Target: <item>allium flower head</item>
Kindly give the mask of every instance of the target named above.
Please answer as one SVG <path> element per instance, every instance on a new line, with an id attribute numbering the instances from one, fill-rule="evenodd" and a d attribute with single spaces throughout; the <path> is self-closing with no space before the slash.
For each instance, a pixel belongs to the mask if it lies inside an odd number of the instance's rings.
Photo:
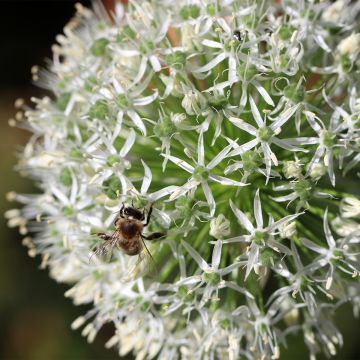
<path id="1" fill-rule="evenodd" d="M 356 315 L 360 307 L 359 284 L 360 199 L 358 189 L 360 170 L 360 85 L 359 81 L 360 51 L 360 3 L 348 1 L 264 1 L 260 3 L 237 0 L 206 1 L 134 0 L 124 9 L 119 3 L 110 17 L 97 2 L 93 11 L 78 5 L 76 15 L 57 38 L 50 67 L 39 72 L 39 84 L 52 92 L 51 96 L 33 100 L 33 107 L 21 105 L 27 120 L 20 124 L 33 134 L 19 157 L 18 170 L 34 179 L 40 191 L 33 195 L 10 193 L 9 198 L 23 204 L 23 209 L 6 212 L 10 226 L 18 226 L 31 256 L 42 255 L 42 268 L 48 267 L 53 278 L 71 286 L 66 293 L 76 304 L 93 303 L 93 309 L 73 322 L 73 329 L 83 327 L 82 333 L 91 342 L 104 323 L 113 322 L 116 331 L 105 347 L 118 347 L 120 356 L 132 351 L 138 358 L 181 359 L 278 359 L 290 333 L 301 333 L 313 360 L 319 350 L 333 356 L 343 341 L 333 322 L 333 313 L 342 303 L 351 302 Z M 138 209 L 144 227 L 132 239 L 140 242 L 141 251 L 133 257 L 125 253 L 122 246 L 123 236 L 115 231 L 124 208 Z"/>

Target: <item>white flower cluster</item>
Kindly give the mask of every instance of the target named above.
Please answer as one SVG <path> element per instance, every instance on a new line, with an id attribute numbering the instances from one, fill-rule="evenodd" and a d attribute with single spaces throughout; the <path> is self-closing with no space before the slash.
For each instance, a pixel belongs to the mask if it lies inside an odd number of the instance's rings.
<path id="1" fill-rule="evenodd" d="M 38 82 L 54 94 L 53 98 L 33 99 L 35 109 L 18 103 L 27 118 L 16 123 L 33 133 L 20 158 L 18 169 L 37 183 L 41 193 L 32 195 L 9 194 L 9 198 L 24 204 L 22 209 L 8 211 L 9 225 L 20 227 L 26 245 L 31 256 L 42 254 L 42 267 L 48 267 L 53 278 L 73 285 L 66 293 L 76 304 L 93 303 L 93 309 L 73 322 L 73 328 L 83 327 L 82 333 L 91 342 L 104 323 L 112 322 L 116 330 L 106 347 L 118 347 L 120 356 L 132 351 L 137 358 L 182 359 L 278 359 L 289 334 L 302 332 L 312 360 L 320 350 L 334 356 L 343 339 L 332 321 L 333 312 L 343 303 L 351 302 L 356 316 L 360 308 L 359 262 L 360 218 L 359 176 L 360 162 L 360 2 L 347 0 L 329 1 L 284 0 L 255 2 L 238 0 L 133 0 L 125 9 L 119 4 L 110 18 L 97 2 L 93 12 L 77 4 L 77 13 L 57 38 L 50 69 L 33 73 Z M 138 257 L 127 255 L 115 247 L 108 262 L 96 250 L 106 241 L 95 234 L 115 231 L 114 223 L 122 204 L 147 211 L 153 206 L 152 217 L 143 234 L 156 231 L 166 234 L 165 238 L 146 242 L 157 270 L 148 269 Z"/>

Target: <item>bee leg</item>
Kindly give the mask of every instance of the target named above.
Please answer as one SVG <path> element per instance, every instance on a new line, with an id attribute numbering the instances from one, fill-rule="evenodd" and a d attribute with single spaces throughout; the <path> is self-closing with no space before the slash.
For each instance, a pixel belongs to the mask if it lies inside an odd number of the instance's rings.
<path id="1" fill-rule="evenodd" d="M 142 217 L 141 217 L 140 221 L 142 221 L 146 218 L 145 217 L 146 210 L 144 209 L 142 213 Z"/>
<path id="2" fill-rule="evenodd" d="M 166 236 L 166 233 L 156 232 L 154 233 L 153 233 L 147 236 L 142 235 L 143 238 L 147 240 L 156 240 Z"/>
<path id="3" fill-rule="evenodd" d="M 149 223 L 150 221 L 150 219 L 152 212 L 153 207 L 152 204 L 151 205 L 148 212 L 146 223 L 144 225 L 145 228 Z"/>
<path id="4" fill-rule="evenodd" d="M 124 218 L 124 216 L 123 211 L 125 207 L 124 203 L 122 203 L 122 206 L 119 212 L 119 217 Z"/>
<path id="5" fill-rule="evenodd" d="M 97 236 L 103 240 L 107 241 L 111 239 L 111 236 L 108 235 L 104 233 L 97 233 Z"/>

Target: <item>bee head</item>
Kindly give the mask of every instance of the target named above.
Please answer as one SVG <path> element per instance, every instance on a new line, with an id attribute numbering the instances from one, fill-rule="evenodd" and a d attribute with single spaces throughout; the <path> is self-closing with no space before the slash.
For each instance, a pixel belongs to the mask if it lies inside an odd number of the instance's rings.
<path id="1" fill-rule="evenodd" d="M 132 207 L 127 207 L 124 209 L 124 213 L 126 217 L 130 217 L 130 216 L 135 219 L 140 220 L 140 221 L 144 219 L 144 217 L 143 213 L 139 210 Z"/>

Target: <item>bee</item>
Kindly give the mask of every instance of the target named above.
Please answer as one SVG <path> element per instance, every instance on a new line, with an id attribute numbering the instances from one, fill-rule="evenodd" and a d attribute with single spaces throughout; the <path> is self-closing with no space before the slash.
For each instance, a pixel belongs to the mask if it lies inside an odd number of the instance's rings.
<path id="1" fill-rule="evenodd" d="M 165 236 L 165 233 L 155 232 L 147 236 L 143 235 L 143 230 L 150 222 L 153 207 L 151 204 L 146 217 L 146 210 L 140 211 L 139 209 L 132 207 L 126 207 L 123 203 L 118 216 L 115 220 L 114 224 L 116 229 L 112 236 L 105 233 L 97 233 L 97 236 L 101 239 L 105 241 L 96 251 L 97 255 L 101 255 L 105 254 L 109 261 L 112 255 L 112 251 L 115 247 L 121 250 L 127 255 L 132 256 L 139 255 L 139 260 L 142 260 L 142 252 L 145 250 L 152 259 L 152 257 L 146 245 L 144 240 L 150 241 L 159 239 Z"/>
<path id="2" fill-rule="evenodd" d="M 239 30 L 234 30 L 233 32 L 233 36 L 237 41 L 241 42 L 243 40 L 243 36 L 244 36 L 243 32 Z"/>

